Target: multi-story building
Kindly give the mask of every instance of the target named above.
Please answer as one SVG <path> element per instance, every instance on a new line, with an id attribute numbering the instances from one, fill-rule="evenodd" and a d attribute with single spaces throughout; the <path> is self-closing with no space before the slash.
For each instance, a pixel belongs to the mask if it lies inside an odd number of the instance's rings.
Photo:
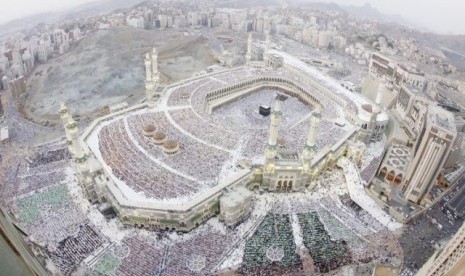
<path id="1" fill-rule="evenodd" d="M 463 151 L 465 151 L 465 133 L 463 132 L 459 132 L 457 135 L 456 141 L 455 144 L 455 148 L 459 149 Z"/>
<path id="2" fill-rule="evenodd" d="M 236 187 L 221 197 L 220 202 L 220 212 L 219 216 L 220 220 L 224 222 L 228 226 L 232 226 L 236 225 L 242 221 L 250 213 L 252 202 L 252 192 L 244 187 Z"/>
<path id="3" fill-rule="evenodd" d="M 129 26 L 136 28 L 144 28 L 144 17 L 140 15 L 130 15 L 126 17 L 126 24 Z"/>
<path id="4" fill-rule="evenodd" d="M 437 250 L 429 260 L 425 264 L 419 271 L 416 276 L 441 276 L 446 275 L 450 276 L 461 275 L 465 275 L 465 222 L 462 226 L 447 244 L 443 247 Z"/>
<path id="5" fill-rule="evenodd" d="M 380 79 L 399 86 L 405 84 L 416 88 L 422 91 L 426 84 L 426 79 L 425 74 L 416 69 L 413 68 L 413 66 L 407 66 L 403 64 L 385 56 L 378 53 L 373 53 L 371 57 L 369 67 L 369 71 L 370 75 L 378 79 Z"/>
<path id="6" fill-rule="evenodd" d="M 384 180 L 383 183 L 392 184 L 396 185 L 396 186 L 401 184 L 404 176 L 411 160 L 411 148 L 401 144 L 397 143 L 393 143 L 389 148 L 386 153 L 382 163 L 379 170 L 378 175 L 380 179 Z M 390 185 L 383 185 L 383 187 L 377 191 L 381 195 L 391 196 L 391 189 Z"/>
<path id="7" fill-rule="evenodd" d="M 327 31 L 320 31 L 318 37 L 318 47 L 324 49 L 328 47 L 331 41 L 331 32 Z"/>
<path id="8" fill-rule="evenodd" d="M 51 57 L 52 53 L 52 49 L 48 40 L 43 40 L 43 39 L 38 42 L 38 60 L 41 62 L 45 62 Z"/>
<path id="9" fill-rule="evenodd" d="M 11 95 L 12 93 L 13 98 L 17 99 L 20 95 L 26 92 L 26 82 L 24 76 L 20 76 L 18 77 L 13 79 L 8 82 L 9 89 L 11 90 Z"/>
<path id="10" fill-rule="evenodd" d="M 426 84 L 426 81 L 425 74 L 414 68 L 412 66 L 408 67 L 403 65 L 404 64 L 399 64 L 396 69 L 394 78 L 400 83 L 400 82 L 405 83 L 418 88 L 423 89 Z"/>
<path id="11" fill-rule="evenodd" d="M 396 103 L 393 108 L 394 112 L 397 116 L 407 134 L 411 140 L 415 140 L 418 136 L 423 126 L 426 117 L 427 109 L 428 105 L 435 103 L 431 100 L 417 88 L 407 85 L 401 85 L 398 89 L 398 94 Z"/>
<path id="12" fill-rule="evenodd" d="M 393 61 L 382 55 L 375 53 L 373 53 L 370 60 L 369 68 L 369 72 L 373 77 L 384 80 L 389 82 L 392 80 L 392 76 L 394 75 L 396 65 Z"/>
<path id="13" fill-rule="evenodd" d="M 0 92 L 0 117 L 3 116 L 4 112 L 2 100 L 2 92 Z"/>
<path id="14" fill-rule="evenodd" d="M 403 187 L 405 198 L 415 203 L 420 203 L 426 194 L 428 194 L 436 182 L 436 180 L 448 157 L 452 146 L 457 135 L 453 115 L 449 112 L 439 107 L 430 105 L 428 111 L 425 126 L 420 134 L 414 149 L 414 155 L 413 162 L 411 163 L 404 180 Z"/>

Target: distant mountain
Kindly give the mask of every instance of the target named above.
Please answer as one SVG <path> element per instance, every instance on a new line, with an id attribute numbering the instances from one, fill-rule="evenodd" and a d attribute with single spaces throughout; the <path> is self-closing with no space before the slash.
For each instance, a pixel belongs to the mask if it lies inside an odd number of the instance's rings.
<path id="1" fill-rule="evenodd" d="M 224 8 L 245 8 L 257 6 L 263 6 L 267 7 L 274 6 L 279 6 L 285 2 L 285 0 L 216 0 L 215 3 L 217 7 Z"/>
<path id="2" fill-rule="evenodd" d="M 99 0 L 101 1 L 92 2 L 84 4 L 74 8 L 66 13 L 65 16 L 69 18 L 69 17 L 73 17 L 78 18 L 84 16 L 88 16 L 97 15 L 101 13 L 108 13 L 114 10 L 124 8 L 131 7 L 145 1 L 143 0 Z"/>
<path id="3" fill-rule="evenodd" d="M 38 24 L 43 23 L 49 23 L 58 22 L 69 19 L 79 18 L 85 16 L 93 16 L 101 13 L 110 12 L 116 9 L 130 7 L 144 1 L 142 0 L 99 0 L 101 1 L 92 2 L 80 5 L 75 7 L 71 7 L 65 11 L 55 12 L 41 13 L 19 19 L 16 19 L 0 25 L 0 41 L 6 38 L 10 35 L 26 27 L 33 27 Z"/>
<path id="4" fill-rule="evenodd" d="M 57 13 L 43 13 L 25 17 L 20 19 L 16 19 L 0 25 L 0 41 L 7 39 L 10 35 L 19 31 L 23 29 L 23 28 L 32 27 L 40 23 L 49 23 L 57 21 L 61 18 Z"/>
<path id="5" fill-rule="evenodd" d="M 332 2 L 319 2 L 316 0 L 316 2 L 309 0 L 288 0 L 294 7 L 303 7 L 323 11 L 333 11 L 344 12 L 350 15 L 362 18 L 384 22 L 392 22 L 422 31 L 427 32 L 428 30 L 407 20 L 399 15 L 386 15 L 370 5 L 369 3 L 365 3 L 363 6 L 347 5 L 343 5 Z"/>
<path id="6" fill-rule="evenodd" d="M 392 22 L 422 31 L 428 31 L 427 29 L 418 25 L 413 23 L 399 15 L 386 15 L 370 5 L 369 3 L 364 3 L 366 4 L 362 6 L 358 6 L 350 5 L 341 7 L 349 14 L 359 17 L 374 20 L 388 22 Z"/>
<path id="7" fill-rule="evenodd" d="M 292 6 L 297 7 L 307 8 L 315 10 L 324 11 L 333 11 L 344 12 L 343 8 L 337 4 L 332 2 L 330 3 L 320 2 L 316 2 L 305 0 L 289 0 L 289 2 Z"/>

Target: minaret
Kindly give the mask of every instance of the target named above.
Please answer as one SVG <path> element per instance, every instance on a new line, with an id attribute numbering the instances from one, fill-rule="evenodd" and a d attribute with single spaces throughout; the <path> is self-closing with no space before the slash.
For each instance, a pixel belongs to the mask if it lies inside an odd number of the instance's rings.
<path id="1" fill-rule="evenodd" d="M 268 34 L 266 34 L 266 37 L 264 50 L 263 57 L 265 66 L 268 66 L 269 64 L 269 48 L 271 43 L 270 39 L 270 35 Z"/>
<path id="2" fill-rule="evenodd" d="M 71 145 L 72 141 L 72 138 L 68 128 L 66 126 L 70 121 L 71 120 L 71 116 L 69 113 L 69 111 L 63 102 L 61 102 L 59 112 L 60 117 L 62 121 L 63 125 L 65 129 L 67 144 L 70 145 Z M 71 149 L 70 150 L 71 152 Z"/>
<path id="3" fill-rule="evenodd" d="M 70 148 L 76 163 L 81 163 L 85 162 L 86 158 L 79 139 L 79 130 L 77 124 L 72 118 L 70 115 L 70 121 L 66 124 L 66 128 L 70 134 L 71 140 Z"/>
<path id="4" fill-rule="evenodd" d="M 146 82 L 145 80 L 146 96 L 147 100 L 149 100 L 153 97 L 152 96 L 154 90 L 154 86 L 152 72 L 152 62 L 150 58 L 150 54 L 148 53 L 147 53 L 144 61 L 146 70 Z"/>
<path id="5" fill-rule="evenodd" d="M 248 38 L 247 47 L 246 60 L 247 64 L 250 64 L 252 57 L 252 46 L 253 40 L 252 33 L 249 33 Z"/>
<path id="6" fill-rule="evenodd" d="M 381 102 L 383 94 L 384 83 L 380 83 L 378 87 L 375 103 L 379 106 L 381 107 Z"/>
<path id="7" fill-rule="evenodd" d="M 2 99 L 2 92 L 0 92 L 0 117 L 2 117 L 4 113 L 4 110 L 2 101 L 1 97 Z"/>
<path id="8" fill-rule="evenodd" d="M 154 83 L 158 83 L 159 79 L 158 62 L 158 53 L 155 47 L 153 47 L 152 50 L 152 56 L 151 54 L 152 62 L 152 79 Z"/>
<path id="9" fill-rule="evenodd" d="M 67 142 L 69 147 L 69 149 L 72 154 L 75 161 L 79 163 L 84 162 L 86 158 L 79 140 L 79 136 L 77 124 L 72 117 L 68 109 L 62 101 L 59 111 L 60 116 L 65 129 Z"/>
<path id="10" fill-rule="evenodd" d="M 145 62 L 146 76 L 146 82 L 152 82 L 152 66 L 149 53 L 147 53 L 145 57 L 144 64 Z"/>
<path id="11" fill-rule="evenodd" d="M 311 161 L 313 157 L 315 149 L 317 139 L 317 135 L 321 119 L 321 114 L 322 110 L 320 105 L 318 105 L 314 111 L 312 115 L 310 128 L 307 139 L 306 145 L 303 151 L 302 157 L 304 165 L 304 170 L 309 170 L 311 165 Z"/>
<path id="12" fill-rule="evenodd" d="M 378 141 L 382 138 L 379 132 L 376 127 L 377 127 L 377 121 L 378 117 L 382 110 L 381 104 L 383 89 L 384 88 L 382 83 L 381 83 L 378 88 L 375 102 L 376 104 L 373 108 L 373 112 L 370 123 L 371 127 L 370 135 L 370 139 L 368 139 L 368 142 L 373 141 Z"/>
<path id="13" fill-rule="evenodd" d="M 61 103 L 61 106 L 59 112 L 61 118 L 65 129 L 68 142 L 69 151 L 70 151 L 73 157 L 73 160 L 76 165 L 75 168 L 77 170 L 78 174 L 79 183 L 86 193 L 88 197 L 91 202 L 96 202 L 98 198 L 94 185 L 95 184 L 91 175 L 90 174 L 88 164 L 88 155 L 84 151 L 81 144 L 79 137 L 79 130 L 77 124 L 73 119 L 70 113 L 64 103 Z"/>
<path id="14" fill-rule="evenodd" d="M 275 99 L 273 112 L 271 116 L 271 123 L 269 136 L 268 141 L 265 152 L 265 155 L 267 160 L 275 158 L 277 153 L 277 139 L 279 135 L 279 129 L 282 118 L 281 103 L 287 99 L 287 96 L 280 94 L 278 94 Z"/>

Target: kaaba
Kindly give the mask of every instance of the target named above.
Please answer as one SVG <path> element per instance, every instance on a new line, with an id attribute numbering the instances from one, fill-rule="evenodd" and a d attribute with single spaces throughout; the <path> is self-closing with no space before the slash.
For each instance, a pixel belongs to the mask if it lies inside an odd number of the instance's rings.
<path id="1" fill-rule="evenodd" d="M 271 111 L 271 110 L 270 106 L 262 105 L 259 108 L 259 114 L 265 117 L 270 115 Z"/>

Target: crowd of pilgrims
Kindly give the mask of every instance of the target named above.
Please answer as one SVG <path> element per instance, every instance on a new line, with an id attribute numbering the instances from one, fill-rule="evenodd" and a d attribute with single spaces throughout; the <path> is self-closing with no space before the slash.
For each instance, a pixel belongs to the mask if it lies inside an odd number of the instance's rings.
<path id="1" fill-rule="evenodd" d="M 231 84 L 269 74 L 269 71 L 233 70 L 231 74 L 220 74 L 177 88 L 168 101 L 168 105 L 190 105 L 194 108 L 169 111 L 169 115 L 181 128 L 204 142 L 199 142 L 174 127 L 165 113 L 151 113 L 135 115 L 125 119 L 120 119 L 102 128 L 99 137 L 99 144 L 103 159 L 111 168 L 115 176 L 129 184 L 134 188 L 156 198 L 171 198 L 195 193 L 205 184 L 215 183 L 224 163 L 229 157 L 228 151 L 235 148 L 242 134 L 249 130 L 219 124 L 205 115 L 204 93 Z M 131 252 L 122 260 L 117 272 L 123 274 L 151 274 L 162 270 L 168 275 L 193 275 L 186 263 L 196 255 L 206 258 L 204 271 L 212 271 L 231 244 L 231 237 L 213 232 L 208 232 L 190 238 L 186 236 L 167 247 L 134 237 L 124 240 Z M 47 208 L 45 216 L 27 225 L 28 231 L 35 233 L 35 241 L 45 245 L 46 252 L 63 274 L 70 275 L 82 261 L 107 241 L 97 228 L 89 223 L 75 205 L 59 209 Z M 2 196 L 13 197 L 35 192 L 63 181 L 66 176 L 63 170 L 71 156 L 64 145 L 60 147 L 42 148 L 29 160 L 10 160 L 6 174 L 7 183 L 2 187 L 11 191 L 2 191 Z M 351 242 L 335 244 L 328 236 L 322 222 L 326 215 L 319 217 L 315 214 L 300 215 L 299 219 L 303 229 L 304 243 L 308 248 L 320 271 L 325 272 L 352 261 L 347 249 Z M 250 264 L 263 262 L 256 255 L 278 235 L 279 240 L 292 240 L 292 232 L 285 214 L 272 214 L 272 219 L 255 233 L 260 241 L 249 240 L 244 262 Z M 343 220 L 352 231 L 370 239 L 374 233 L 353 218 L 354 214 L 324 197 L 319 203 Z M 181 147 L 180 153 L 172 156 L 165 156 L 159 146 L 154 145 L 151 137 L 143 136 L 143 127 L 148 124 L 153 124 L 169 138 L 175 139 Z M 268 132 L 268 128 L 261 128 L 253 134 L 260 139 L 248 139 L 244 152 L 252 156 L 262 155 Z M 317 147 L 333 143 L 335 137 L 342 135 L 332 122 L 323 120 L 320 127 L 325 130 L 336 129 L 336 133 L 329 131 L 319 131 Z M 287 138 L 288 145 L 294 144 L 303 145 L 309 125 L 308 119 L 296 127 L 287 126 L 288 137 L 299 137 L 297 141 Z M 282 242 L 286 255 L 283 264 L 278 265 L 285 272 L 287 262 L 299 265 L 299 260 L 294 258 L 292 244 Z M 362 221 L 369 221 L 375 231 L 384 231 L 383 227 L 362 210 L 359 214 Z M 161 162 L 181 174 L 172 172 L 141 153 L 135 143 Z M 323 118 L 333 119 L 337 112 L 331 102 L 323 112 Z M 372 165 L 361 172 L 362 179 L 373 176 L 377 166 Z M 348 103 L 346 107 L 351 112 L 356 112 L 356 106 L 349 98 L 342 96 Z M 388 247 L 383 240 L 369 239 L 382 249 Z M 361 245 L 358 259 L 363 259 L 362 251 L 366 249 Z M 322 252 L 314 248 L 327 248 L 328 252 Z M 301 209 L 297 201 L 292 207 Z M 193 90 L 193 85 L 200 88 Z M 250 120 L 258 120 L 258 116 Z"/>
<path id="2" fill-rule="evenodd" d="M 229 157 L 229 153 L 224 150 L 215 148 L 190 137 L 171 124 L 164 112 L 157 112 L 155 113 L 148 113 L 132 116 L 127 119 L 129 130 L 137 142 L 141 146 L 151 155 L 168 166 L 201 182 L 208 182 L 217 179 L 222 167 L 224 163 Z M 158 131 L 165 133 L 168 139 L 174 139 L 179 143 L 180 149 L 178 154 L 167 156 L 158 147 L 153 145 L 153 141 L 152 137 L 147 137 L 143 135 L 143 127 L 148 124 L 154 124 Z"/>
<path id="3" fill-rule="evenodd" d="M 353 210 L 349 200 L 341 200 L 342 204 L 327 196 L 316 202 L 311 203 L 294 200 L 288 203 L 289 207 L 277 206 L 274 211 L 281 210 L 282 212 L 300 210 L 309 214 L 314 213 L 317 218 L 301 217 L 299 222 L 303 230 L 304 243 L 309 249 L 318 271 L 328 271 L 350 262 L 364 263 L 376 258 L 386 258 L 394 255 L 392 248 L 384 240 L 380 240 L 373 231 L 385 236 L 384 228 L 361 209 Z M 158 271 L 162 271 L 168 275 L 192 275 L 192 271 L 187 264 L 192 257 L 201 256 L 205 261 L 205 266 L 200 272 L 212 271 L 223 257 L 233 243 L 232 236 L 215 233 L 206 233 L 196 236 L 182 236 L 168 248 L 164 245 L 137 238 L 129 238 L 123 242 L 130 248 L 130 253 L 121 260 L 117 273 L 127 273 L 135 271 L 134 264 L 137 264 L 137 271 L 143 274 L 149 274 Z M 47 245 L 45 250 L 63 274 L 68 275 L 75 271 L 86 257 L 104 244 L 106 240 L 95 227 L 90 225 L 79 211 L 72 208 L 64 208 L 55 211 L 48 216 L 43 217 L 40 222 L 30 224 L 29 231 L 42 234 L 36 234 L 36 239 Z M 265 266 L 249 267 L 246 271 L 252 273 L 278 269 L 282 272 L 291 271 L 302 266 L 298 257 L 295 267 L 285 265 L 290 257 L 284 257 L 284 263 L 274 263 L 266 261 Z M 278 220 L 277 225 L 274 221 L 267 239 L 272 242 L 274 233 L 278 229 L 277 240 L 285 232 L 292 235 L 288 219 L 276 219 L 287 214 L 275 215 L 273 220 Z M 41 166 L 30 168 L 24 164 L 18 167 L 18 173 L 25 179 L 29 178 L 26 173 L 35 174 L 34 170 L 43 169 L 52 170 L 63 161 L 45 162 L 53 159 L 46 158 Z M 250 240 L 249 244 L 257 249 L 247 249 L 250 254 L 245 254 L 244 263 L 261 262 L 251 253 L 261 251 L 266 252 L 264 243 L 254 243 Z M 129 143 L 129 135 L 124 130 L 124 121 L 122 120 L 112 126 L 120 130 L 108 133 L 108 137 L 117 137 Z M 369 246 L 349 232 L 358 234 L 371 242 L 374 246 Z M 312 220 L 313 230 L 305 230 L 305 220 Z M 327 244 L 328 252 L 321 252 L 317 249 L 321 243 Z M 342 226 L 332 216 L 335 215 L 346 223 Z M 144 123 L 133 127 L 141 129 Z M 367 220 L 372 230 L 365 226 Z M 137 163 L 133 160 L 129 159 L 128 163 Z M 125 148 L 123 143 L 116 146 Z M 287 245 L 282 245 L 287 253 Z M 202 244 L 202 250 L 199 250 L 199 244 Z M 155 163 L 146 160 L 150 165 Z M 334 242 L 334 239 L 345 242 Z M 150 257 L 139 258 L 141 255 Z M 331 214 L 322 209 L 329 210 Z M 378 252 L 372 248 L 377 247 Z M 145 139 L 141 134 L 140 139 Z M 330 233 L 331 239 L 327 239 Z M 45 154 L 37 156 L 48 156 Z"/>
<path id="4" fill-rule="evenodd" d="M 378 168 L 379 167 L 382 160 L 382 156 L 378 156 L 380 157 L 375 157 L 366 168 L 363 169 L 360 173 L 361 178 L 364 182 L 365 183 L 369 183 L 376 173 Z"/>
<path id="5" fill-rule="evenodd" d="M 62 144 L 57 145 L 45 145 L 29 149 L 32 153 L 29 158 L 19 157 L 15 155 L 11 156 L 4 156 L 2 159 L 2 168 L 5 184 L 0 186 L 1 190 L 0 196 L 6 204 L 12 200 L 16 196 L 29 193 L 41 189 L 50 185 L 62 182 L 66 176 L 63 168 L 69 164 L 70 156 L 67 148 Z"/>
<path id="6" fill-rule="evenodd" d="M 169 275 L 193 275 L 192 266 L 190 269 L 188 263 L 199 257 L 205 260 L 205 266 L 200 272 L 200 274 L 210 274 L 227 251 L 231 245 L 232 237 L 229 235 L 224 235 L 214 231 L 207 231 L 199 234 L 192 238 L 182 236 L 181 239 L 171 246 L 167 255 L 169 262 L 164 270 L 164 274 Z"/>
<path id="7" fill-rule="evenodd" d="M 351 262 L 351 254 L 344 240 L 332 240 L 330 236 L 325 229 L 325 225 L 321 222 L 317 213 L 297 214 L 303 233 L 303 243 L 308 249 L 316 267 L 317 267 L 319 272 L 325 273 Z"/>
<path id="8" fill-rule="evenodd" d="M 266 255 L 267 249 L 271 247 L 278 247 L 284 251 L 284 256 L 281 260 L 279 265 L 283 268 L 298 266 L 301 262 L 299 257 L 296 252 L 296 247 L 293 236 L 292 228 L 288 215 L 268 213 L 259 226 L 252 237 L 247 242 L 244 251 L 243 264 L 243 268 L 245 271 L 252 270 L 257 267 L 265 267 L 271 264 L 273 262 Z"/>
<path id="9" fill-rule="evenodd" d="M 51 258 L 53 262 L 64 275 L 71 275 L 80 263 L 107 240 L 91 226 L 86 224 L 79 226 L 78 233 L 74 236 L 70 236 L 61 241 L 56 247 L 51 247 L 47 248 L 47 253 Z"/>
<path id="10" fill-rule="evenodd" d="M 192 194 L 203 186 L 211 187 L 218 183 L 220 172 L 233 151 L 237 148 L 239 140 L 243 139 L 244 143 L 240 149 L 241 155 L 248 158 L 257 158 L 263 155 L 269 131 L 269 118 L 261 118 L 256 113 L 243 119 L 243 124 L 221 118 L 230 115 L 227 106 L 219 110 L 219 115 L 206 116 L 204 103 L 197 103 L 207 91 L 211 91 L 228 83 L 234 83 L 270 73 L 265 70 L 254 72 L 245 69 L 246 73 L 236 70 L 237 76 L 221 74 L 173 88 L 172 94 L 167 103 L 175 105 L 183 99 L 182 105 L 191 101 L 193 109 L 188 107 L 164 112 L 149 112 L 136 114 L 116 121 L 103 128 L 99 135 L 100 150 L 105 161 L 112 168 L 114 175 L 136 189 L 156 198 L 169 198 Z M 289 150 L 301 151 L 305 145 L 310 125 L 310 116 L 305 117 L 309 110 L 305 105 L 291 96 L 288 100 L 290 106 L 301 108 L 285 108 L 281 135 L 282 146 Z M 144 136 L 143 127 L 149 124 L 154 125 L 158 131 L 162 131 L 170 139 L 176 140 L 180 148 L 179 153 L 169 156 L 163 153 L 162 148 L 154 144 L 152 137 Z M 318 132 L 317 150 L 335 143 L 346 132 L 331 121 L 323 119 L 320 128 L 326 130 Z M 250 113 L 254 107 L 258 112 L 259 100 L 257 95 L 251 94 L 246 98 L 232 104 Z M 261 125 L 254 129 L 249 120 L 258 120 Z M 158 160 L 157 164 L 144 154 L 148 154 Z M 254 94 L 266 93 L 270 91 L 259 91 Z M 188 100 L 188 90 L 191 90 L 191 96 Z M 141 152 L 137 147 L 141 147 L 146 153 Z M 324 113 L 338 113 L 324 110 Z M 334 107 L 330 102 L 327 107 Z M 170 188 L 166 188 L 169 180 Z"/>
<path id="11" fill-rule="evenodd" d="M 250 146 L 241 152 L 247 157 L 257 156 L 263 154 L 263 146 L 259 143 L 266 143 L 268 131 L 261 131 L 261 128 L 269 129 L 269 119 L 263 120 L 258 114 L 258 107 L 263 104 L 273 106 L 272 100 L 264 103 L 262 94 L 270 91 L 259 91 L 251 94 L 242 99 L 238 99 L 235 103 L 219 108 L 211 117 L 206 112 L 205 98 L 208 92 L 216 90 L 229 84 L 235 84 L 262 76 L 285 76 L 292 78 L 287 72 L 272 72 L 265 70 L 258 70 L 254 71 L 248 70 L 236 70 L 229 74 L 221 74 L 175 88 L 169 98 L 179 98 L 180 94 L 187 95 L 190 86 L 190 99 L 193 111 L 189 108 L 176 111 L 180 116 L 174 119 L 183 128 L 195 136 L 222 147 L 232 149 L 239 137 L 254 137 L 247 142 Z M 298 126 L 293 126 L 294 120 L 301 119 L 302 111 L 309 112 L 306 106 L 291 96 L 288 100 L 293 108 L 287 108 L 283 113 L 284 119 L 291 118 L 289 124 L 283 123 L 282 132 L 288 148 L 292 150 L 300 150 L 304 147 L 310 121 L 305 120 Z M 340 129 L 331 121 L 324 121 L 322 128 L 326 130 L 319 132 L 318 143 L 318 148 L 335 143 L 342 135 L 344 131 Z M 332 120 L 341 115 L 334 103 L 324 99 L 320 99 L 324 105 L 322 117 L 326 120 Z M 356 113 L 356 105 L 344 95 L 339 95 L 347 101 L 346 109 L 351 110 Z M 241 110 L 241 114 L 234 114 L 230 116 L 232 105 L 236 110 Z M 293 79 L 300 85 L 305 87 L 310 85 L 301 80 Z M 223 138 L 222 133 L 233 133 L 237 136 Z M 200 133 L 204 129 L 209 129 L 207 134 Z M 219 132 L 215 130 L 215 126 L 220 126 Z M 260 141 L 249 141 L 256 138 Z M 294 104 L 293 100 L 299 102 Z M 274 95 L 277 93 L 268 93 Z"/>
<path id="12" fill-rule="evenodd" d="M 183 129 L 194 136 L 206 142 L 206 143 L 230 150 L 234 149 L 240 137 L 239 133 L 235 133 L 230 130 L 223 128 L 196 116 L 196 115 L 191 108 L 177 110 L 171 111 L 170 110 L 169 114 L 178 125 Z"/>
<path id="13" fill-rule="evenodd" d="M 164 254 L 168 246 L 164 245 L 156 244 L 140 237 L 134 236 L 136 237 L 130 237 L 123 240 L 122 244 L 128 247 L 130 251 L 126 257 L 122 259 L 120 264 L 116 272 L 117 275 L 153 275 L 161 270 Z"/>
<path id="14" fill-rule="evenodd" d="M 187 195 L 196 192 L 200 184 L 173 173 L 160 166 L 139 151 L 130 138 L 124 126 L 124 122 L 121 119 L 103 128 L 99 134 L 99 143 L 101 155 L 105 162 L 111 169 L 113 174 L 119 179 L 123 181 L 137 191 L 142 191 L 148 196 L 159 199 L 177 197 L 181 195 Z"/>
<path id="15" fill-rule="evenodd" d="M 69 148 L 61 148 L 55 149 L 39 152 L 35 155 L 31 161 L 30 166 L 32 168 L 51 163 L 56 162 L 63 160 L 71 159 L 71 155 L 68 149 Z"/>

